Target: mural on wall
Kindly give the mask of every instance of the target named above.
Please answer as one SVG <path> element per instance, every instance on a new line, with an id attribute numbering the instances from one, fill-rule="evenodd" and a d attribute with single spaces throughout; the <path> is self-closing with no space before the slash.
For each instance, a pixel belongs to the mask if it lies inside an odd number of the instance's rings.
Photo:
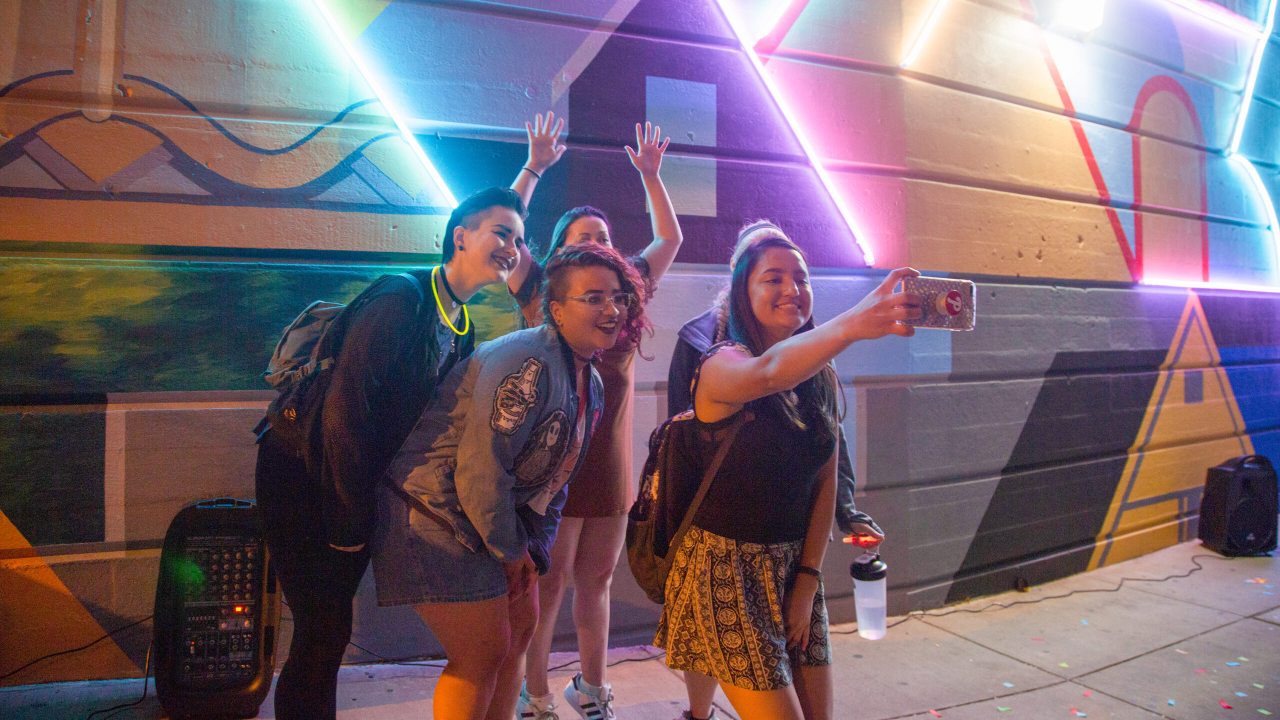
<path id="1" fill-rule="evenodd" d="M 281 327 L 311 299 L 347 300 L 380 271 L 435 261 L 441 229 L 455 198 L 510 180 L 524 159 L 524 121 L 548 109 L 567 119 L 567 155 L 539 184 L 526 230 L 536 247 L 565 208 L 590 203 L 609 212 L 619 247 L 639 251 L 651 236 L 641 185 L 623 150 L 637 121 L 657 122 L 673 139 L 662 170 L 687 238 L 678 260 L 722 268 L 740 223 L 763 215 L 780 223 L 808 249 L 822 292 L 898 264 L 982 281 L 981 321 L 972 335 L 931 335 L 854 352 L 839 365 L 860 398 L 854 442 L 867 507 L 894 527 L 894 589 L 916 608 L 1105 565 L 1193 536 L 1204 467 L 1251 450 L 1280 458 L 1280 229 L 1268 188 L 1280 188 L 1280 54 L 1272 50 L 1276 0 L 778 0 L 591 0 L 423 3 L 404 0 L 104 4 L 113 12 L 85 16 L 86 2 L 26 0 L 0 7 L 0 40 L 17 50 L 0 61 L 0 448 L 0 595 L 31 598 L 37 585 L 58 598 L 38 603 L 63 609 L 22 624 L 22 647 L 0 646 L 0 673 L 38 649 L 76 645 L 141 614 L 137 588 L 110 599 L 82 567 L 41 559 L 44 554 L 151 551 L 179 504 L 199 494 L 240 491 L 252 469 L 251 427 L 266 400 L 259 374 Z M 487 292 L 472 315 L 488 337 L 515 328 L 509 297 Z M 138 672 L 146 643 L 123 640 L 95 662 L 103 676 Z M 709 300 L 668 279 L 657 302 L 699 308 Z M 72 676 L 69 665 L 38 668 L 12 682 Z M 84 620 L 55 635 L 40 624 L 64 611 Z M 650 385 L 666 376 L 660 360 L 639 371 Z"/>

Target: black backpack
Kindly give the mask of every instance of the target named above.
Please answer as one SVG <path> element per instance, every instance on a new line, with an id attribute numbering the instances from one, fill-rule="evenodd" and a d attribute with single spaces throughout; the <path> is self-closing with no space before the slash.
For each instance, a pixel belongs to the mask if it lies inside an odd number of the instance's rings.
<path id="1" fill-rule="evenodd" d="M 379 277 L 347 305 L 318 300 L 307 306 L 284 330 L 263 374 L 264 380 L 280 393 L 268 406 L 266 414 L 254 430 L 260 443 L 267 430 L 305 460 L 309 471 L 314 471 L 318 457 L 323 404 L 336 359 L 342 347 L 350 316 L 382 287 L 398 278 L 409 281 L 417 294 L 420 309 L 426 297 L 421 280 L 410 272 Z"/>

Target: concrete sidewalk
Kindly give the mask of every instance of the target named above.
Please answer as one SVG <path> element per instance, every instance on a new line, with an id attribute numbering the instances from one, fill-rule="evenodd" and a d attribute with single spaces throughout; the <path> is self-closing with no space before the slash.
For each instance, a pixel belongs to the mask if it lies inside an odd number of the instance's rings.
<path id="1" fill-rule="evenodd" d="M 860 639 L 853 624 L 833 626 L 836 686 L 836 717 L 860 720 L 1014 718 L 1208 719 L 1280 716 L 1280 561 L 1273 557 L 1222 558 L 1193 541 L 1117 565 L 1033 588 L 1027 593 L 1010 593 L 890 620 L 897 623 L 880 642 Z M 440 663 L 352 665 L 342 669 L 338 717 L 380 720 L 422 719 L 431 716 L 431 694 Z M 615 649 L 609 657 L 619 719 L 671 720 L 684 708 L 681 677 L 664 667 L 658 650 L 644 646 Z M 84 718 L 91 712 L 134 701 L 143 693 L 141 680 L 29 685 L 0 690 L 0 717 L 10 720 L 33 718 Z M 116 718 L 158 718 L 163 713 L 151 692 L 144 702 L 110 716 Z M 564 683 L 576 669 L 574 654 L 553 656 L 553 682 Z M 737 717 L 721 698 L 720 717 Z M 259 717 L 275 717 L 269 697 Z"/>

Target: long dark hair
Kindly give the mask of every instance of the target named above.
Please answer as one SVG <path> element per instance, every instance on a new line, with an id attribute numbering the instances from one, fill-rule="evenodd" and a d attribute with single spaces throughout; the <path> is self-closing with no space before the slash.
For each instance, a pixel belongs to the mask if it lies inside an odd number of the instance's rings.
<path id="1" fill-rule="evenodd" d="M 746 346 L 757 357 L 768 349 L 767 335 L 751 306 L 748 283 L 751 273 L 766 250 L 773 248 L 790 250 L 805 258 L 803 251 L 786 237 L 768 237 L 745 248 L 735 264 L 731 278 L 727 300 L 728 314 L 727 337 Z M 786 393 L 777 393 L 753 401 L 749 404 L 763 409 L 764 404 L 773 405 L 798 428 L 805 429 L 817 426 L 834 433 L 839 421 L 837 401 L 838 379 L 831 364 L 827 364 L 822 370 L 796 387 L 794 400 Z M 811 315 L 795 334 L 806 332 L 816 327 Z"/>
<path id="2" fill-rule="evenodd" d="M 551 258 L 546 267 L 542 303 L 544 322 L 553 323 L 550 305 L 552 301 L 564 302 L 570 268 L 603 267 L 611 270 L 617 275 L 621 290 L 633 296 L 634 300 L 628 310 L 626 321 L 622 325 L 618 343 L 634 342 L 639 353 L 644 357 L 639 348 L 642 335 L 646 333 L 652 335 L 652 324 L 645 312 L 647 301 L 645 285 L 639 272 L 614 248 L 592 243 L 569 246 Z"/>
<path id="3" fill-rule="evenodd" d="M 608 218 L 602 210 L 589 205 L 583 205 L 568 210 L 561 216 L 555 225 L 550 243 L 546 248 L 541 261 L 545 266 L 560 248 L 566 244 L 569 227 L 575 221 L 584 217 L 596 217 L 602 220 L 606 226 L 611 227 Z"/>

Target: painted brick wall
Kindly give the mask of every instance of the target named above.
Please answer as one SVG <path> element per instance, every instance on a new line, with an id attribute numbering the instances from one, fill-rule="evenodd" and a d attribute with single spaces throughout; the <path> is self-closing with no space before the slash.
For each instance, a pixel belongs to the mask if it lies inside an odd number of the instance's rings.
<path id="1" fill-rule="evenodd" d="M 524 158 L 523 122 L 549 108 L 568 120 L 568 153 L 538 187 L 527 229 L 543 241 L 563 209 L 588 202 L 609 211 L 617 244 L 636 252 L 650 240 L 642 188 L 623 151 L 638 120 L 659 122 L 674 141 L 662 168 L 687 240 L 650 309 L 658 329 L 637 369 L 635 451 L 642 456 L 648 432 L 665 414 L 666 364 L 679 326 L 713 300 L 738 226 L 761 216 L 780 222 L 811 255 L 819 320 L 850 306 L 897 264 L 979 281 L 978 330 L 856 344 L 838 359 L 860 488 L 858 502 L 886 528 L 892 611 L 903 612 L 1094 568 L 1194 537 L 1205 468 L 1252 451 L 1280 460 L 1280 278 L 1274 198 L 1280 195 L 1280 43 L 1269 31 L 1274 0 L 1110 0 L 1096 28 L 1074 26 L 1055 0 L 623 0 L 359 2 L 22 0 L 0 3 L 0 599 L 0 675 L 42 654 L 80 645 L 150 614 L 159 544 L 174 513 L 199 497 L 252 494 L 252 427 L 270 395 L 258 377 L 280 327 L 311 299 L 347 300 L 380 271 L 432 262 L 451 199 L 510 180 Z M 3 683 L 140 675 L 150 629 L 144 621 L 83 653 L 38 664 Z M 376 609 L 368 586 L 359 597 L 356 642 L 387 658 L 437 650 L 411 612 Z M 614 598 L 614 641 L 647 641 L 657 615 L 621 569 Z M 489 292 L 474 317 L 488 337 L 516 326 L 509 298 Z M 843 547 L 827 556 L 834 618 L 852 618 Z"/>

